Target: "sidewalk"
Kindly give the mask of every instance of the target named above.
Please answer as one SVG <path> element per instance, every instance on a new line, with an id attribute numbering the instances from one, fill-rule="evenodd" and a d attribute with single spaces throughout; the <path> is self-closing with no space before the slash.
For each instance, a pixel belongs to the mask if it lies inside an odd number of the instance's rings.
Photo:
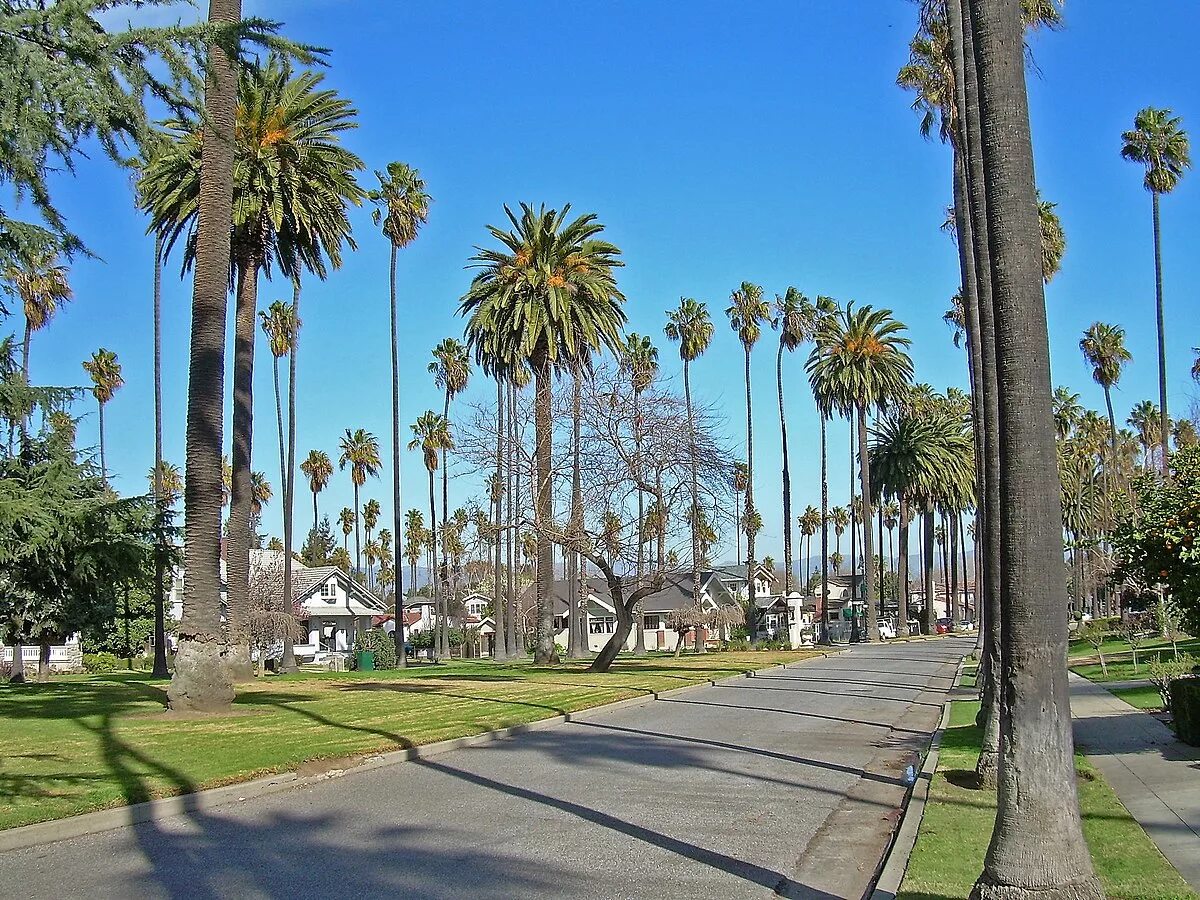
<path id="1" fill-rule="evenodd" d="M 1170 862 L 1193 888 L 1200 892 L 1200 749 L 1178 741 L 1171 730 L 1151 715 L 1131 707 L 1103 687 L 1071 673 L 1070 686 L 1076 744 L 1098 768 L 1127 809 Z"/>

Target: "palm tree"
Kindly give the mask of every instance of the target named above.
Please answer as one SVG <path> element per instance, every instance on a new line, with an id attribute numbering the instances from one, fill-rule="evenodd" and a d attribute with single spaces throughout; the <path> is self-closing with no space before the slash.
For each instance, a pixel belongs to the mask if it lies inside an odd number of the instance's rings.
<path id="1" fill-rule="evenodd" d="M 683 367 L 685 402 L 689 440 L 689 484 L 691 505 L 689 519 L 692 541 L 692 569 L 693 603 L 698 602 L 701 558 L 699 535 L 700 513 L 695 423 L 690 381 L 690 365 L 706 351 L 712 340 L 714 328 L 706 305 L 690 298 L 680 297 L 679 306 L 667 313 L 668 322 L 664 330 L 668 339 L 679 344 L 679 352 Z"/>
<path id="2" fill-rule="evenodd" d="M 400 557 L 401 521 L 400 410 L 398 315 L 396 270 L 398 251 L 412 243 L 416 238 L 420 228 L 427 220 L 431 199 L 417 170 L 402 162 L 395 161 L 387 165 L 386 173 L 375 170 L 380 187 L 370 192 L 369 199 L 374 205 L 373 223 L 382 230 L 390 245 L 389 280 L 391 342 L 393 512 L 396 544 L 394 554 Z M 405 662 L 403 612 L 403 586 L 399 585 L 396 592 L 397 605 L 395 637 L 398 663 L 402 668 Z"/>
<path id="3" fill-rule="evenodd" d="M 306 268 L 324 279 L 328 269 L 340 267 L 343 244 L 355 248 L 346 207 L 359 204 L 365 195 L 354 179 L 363 162 L 341 144 L 341 133 L 356 127 L 356 110 L 333 90 L 322 88 L 323 74 L 311 71 L 293 72 L 289 61 L 272 52 L 263 64 L 243 66 L 238 85 L 234 138 L 236 203 L 232 206 L 232 268 L 236 297 L 233 390 L 233 485 L 229 522 L 228 578 L 231 645 L 237 648 L 234 668 L 245 671 L 249 665 L 246 618 L 248 614 L 250 482 L 253 438 L 253 377 L 258 276 L 275 268 L 295 285 Z M 151 160 L 141 180 L 142 199 L 152 215 L 151 230 L 163 232 L 167 254 L 181 237 L 185 239 L 184 270 L 193 263 L 195 246 L 192 237 L 200 193 L 201 143 L 198 122 L 181 118 L 167 124 L 169 138 Z"/>
<path id="4" fill-rule="evenodd" d="M 470 375 L 470 364 L 468 351 L 465 345 L 452 338 L 445 338 L 433 351 L 434 360 L 427 365 L 428 372 L 435 376 L 435 384 L 443 390 L 444 399 L 443 416 L 449 428 L 449 410 L 451 400 L 466 388 Z M 442 490 L 442 521 L 447 523 L 449 514 L 448 501 L 448 470 L 445 447 L 441 452 Z M 442 578 L 445 579 L 448 565 L 446 548 L 443 541 L 442 554 Z"/>
<path id="5" fill-rule="evenodd" d="M 995 470 L 991 453 L 986 464 L 998 487 L 1004 554 L 1001 562 L 1005 600 L 1000 631 L 1004 702 L 1001 729 L 998 798 L 995 830 L 974 895 L 1019 898 L 1039 896 L 1103 897 L 1083 835 L 1079 811 L 1070 716 L 1057 714 L 1069 709 L 1067 673 L 1061 662 L 1067 654 L 1067 591 L 1061 571 L 1064 559 L 1051 397 L 1050 368 L 1031 137 L 1023 68 L 1024 58 L 1022 23 L 1007 4 L 972 1 L 965 5 L 977 77 L 969 81 L 967 109 L 978 120 L 980 140 L 969 147 L 973 171 L 985 179 L 972 190 L 986 189 L 985 231 L 990 260 L 994 325 L 983 352 L 994 357 L 998 376 Z M 1051 842 L 1056 849 L 1051 858 L 1041 850 Z"/>
<path id="6" fill-rule="evenodd" d="M 810 504 L 798 521 L 801 531 L 802 537 L 808 541 L 804 554 L 805 568 L 804 591 L 808 591 L 808 586 L 811 579 L 811 570 L 812 540 L 821 525 L 821 515 L 819 510 Z"/>
<path id="7" fill-rule="evenodd" d="M 616 286 L 615 269 L 621 265 L 619 248 L 600 238 L 603 228 L 593 213 L 568 221 L 569 204 L 560 211 L 522 204 L 520 219 L 505 206 L 512 232 L 489 226 L 490 233 L 503 247 L 478 250 L 471 263 L 480 270 L 460 305 L 460 314 L 468 317 L 466 336 L 469 345 L 512 364 L 531 365 L 535 381 L 536 490 L 535 519 L 539 563 L 536 593 L 538 622 L 535 663 L 557 662 L 553 630 L 553 605 L 550 597 L 554 554 L 549 532 L 553 521 L 551 383 L 554 373 L 577 360 L 581 348 L 618 350 L 625 317 L 622 307 L 624 297 Z"/>
<path id="8" fill-rule="evenodd" d="M 1169 420 L 1167 398 L 1167 373 L 1162 275 L 1160 215 L 1160 195 L 1173 192 L 1190 164 L 1190 148 L 1188 134 L 1181 128 L 1181 119 L 1173 115 L 1171 109 L 1147 107 L 1136 113 L 1133 129 L 1123 133 L 1121 154 L 1124 159 L 1142 164 L 1145 170 L 1143 185 L 1152 197 L 1153 232 L 1156 284 L 1156 310 L 1159 362 L 1159 409 L 1160 415 L 1159 436 L 1162 452 L 1161 465 L 1164 478 L 1168 475 Z"/>
<path id="9" fill-rule="evenodd" d="M 741 542 L 742 530 L 742 508 L 740 500 L 741 494 L 745 493 L 748 487 L 749 477 L 747 464 L 742 461 L 735 461 L 733 468 L 732 485 L 735 495 L 735 531 L 737 543 L 737 563 L 742 564 Z"/>
<path id="10" fill-rule="evenodd" d="M 152 491 L 157 491 L 163 503 L 169 507 L 174 505 L 183 495 L 184 485 L 182 472 L 177 465 L 164 460 L 157 467 L 152 467 L 147 476 Z"/>
<path id="11" fill-rule="evenodd" d="M 1111 449 L 1115 460 L 1117 449 L 1117 431 L 1111 396 L 1112 389 L 1119 380 L 1123 367 L 1133 359 L 1125 345 L 1125 333 L 1122 327 L 1095 321 L 1084 333 L 1079 345 L 1085 359 L 1093 368 L 1092 379 L 1103 388 L 1110 427 Z"/>
<path id="12" fill-rule="evenodd" d="M 294 305 L 277 300 L 270 305 L 268 310 L 259 312 L 261 327 L 268 340 L 268 344 L 273 360 L 273 376 L 279 449 L 281 483 L 287 484 L 287 458 L 279 363 L 280 359 L 292 352 L 300 323 L 297 317 Z M 287 512 L 285 503 L 285 518 Z"/>
<path id="13" fill-rule="evenodd" d="M 370 544 L 372 540 L 372 533 L 377 525 L 381 510 L 379 502 L 374 499 L 369 499 L 364 505 L 362 511 L 362 518 L 366 543 Z M 372 585 L 373 572 L 372 568 L 373 562 L 368 558 L 367 581 L 368 588 Z M 378 554 L 372 554 L 377 558 Z"/>
<path id="14" fill-rule="evenodd" d="M 1134 406 L 1126 422 L 1136 432 L 1138 440 L 1143 449 L 1143 467 L 1145 471 L 1149 472 L 1152 462 L 1152 447 L 1160 443 L 1161 416 L 1158 408 L 1151 400 L 1142 400 Z"/>
<path id="15" fill-rule="evenodd" d="M 637 498 L 637 519 L 636 530 L 638 537 L 636 557 L 636 577 L 640 580 L 645 576 L 645 549 L 648 527 L 644 503 L 646 489 L 642 465 L 643 426 L 640 401 L 642 393 L 652 385 L 658 370 L 658 352 L 647 336 L 631 333 L 621 351 L 621 368 L 630 379 L 633 396 L 633 435 L 635 454 L 632 468 Z M 634 608 L 635 641 L 634 654 L 640 656 L 647 654 L 644 644 L 644 625 L 640 602 Z M 655 510 L 661 501 L 660 496 L 656 501 Z"/>
<path id="16" fill-rule="evenodd" d="M 92 392 L 98 403 L 99 415 L 99 448 L 102 479 L 108 480 L 105 458 L 105 440 L 104 417 L 105 407 L 124 383 L 121 366 L 115 352 L 101 348 L 92 354 L 91 358 L 81 365 L 89 375 L 93 383 Z"/>
<path id="17" fill-rule="evenodd" d="M 840 574 L 840 568 L 845 557 L 839 551 L 835 550 L 835 552 L 829 556 L 829 563 L 833 567 L 835 574 Z"/>
<path id="18" fill-rule="evenodd" d="M 435 495 L 435 475 L 439 462 L 439 453 L 455 448 L 446 418 L 432 411 L 426 411 L 410 426 L 413 436 L 407 447 L 410 451 L 418 449 L 422 451 L 429 478 L 430 528 L 430 546 L 436 549 L 438 534 Z M 446 625 L 447 605 L 443 596 L 441 580 L 435 574 L 432 579 L 437 620 L 437 651 L 439 655 L 448 655 L 449 647 Z"/>
<path id="19" fill-rule="evenodd" d="M 318 528 L 318 496 L 328 484 L 333 472 L 333 464 L 327 453 L 321 450 L 311 450 L 300 466 L 300 470 L 308 480 L 310 490 L 313 496 L 313 529 Z"/>
<path id="20" fill-rule="evenodd" d="M 1072 432 L 1077 425 L 1083 410 L 1079 401 L 1080 395 L 1063 386 L 1059 386 L 1055 390 L 1052 399 L 1052 404 L 1057 436 L 1060 441 L 1065 440 Z"/>
<path id="21" fill-rule="evenodd" d="M 410 591 L 416 590 L 416 567 L 421 558 L 425 532 L 423 514 L 417 509 L 409 509 L 404 517 L 405 542 L 403 555 L 410 567 Z M 397 605 L 397 615 L 399 615 L 401 607 Z"/>
<path id="22" fill-rule="evenodd" d="M 840 540 L 842 535 L 849 524 L 850 520 L 848 508 L 839 506 L 830 510 L 829 517 L 830 524 L 833 526 L 835 534 L 835 550 L 840 556 Z"/>
<path id="23" fill-rule="evenodd" d="M 30 253 L 21 265 L 9 265 L 0 275 L 9 290 L 21 301 L 25 319 L 25 327 L 22 348 L 22 373 L 28 381 L 29 375 L 29 353 L 32 334 L 47 326 L 61 307 L 71 299 L 72 295 L 65 266 L 59 264 L 57 256 L 50 251 Z"/>
<path id="24" fill-rule="evenodd" d="M 791 353 L 814 336 L 818 317 L 816 307 L 800 291 L 790 286 L 783 297 L 776 296 L 772 326 L 781 332 L 776 358 L 777 390 L 781 433 L 784 542 L 784 596 L 790 596 L 792 589 L 792 537 L 791 486 L 788 453 L 788 444 L 783 386 L 782 358 L 784 349 Z"/>
<path id="25" fill-rule="evenodd" d="M 747 452 L 747 475 L 744 524 L 746 528 L 747 548 L 746 568 L 748 588 L 748 608 L 751 618 L 749 622 L 751 638 L 755 638 L 757 627 L 756 591 L 754 574 L 755 566 L 755 543 L 756 529 L 752 527 L 759 521 L 754 503 L 754 474 L 751 369 L 751 351 L 761 335 L 762 322 L 769 320 L 769 307 L 764 299 L 761 286 L 744 281 L 739 288 L 732 292 L 726 313 L 729 318 L 731 327 L 738 335 L 744 350 L 744 372 L 746 392 Z"/>
<path id="26" fill-rule="evenodd" d="M 899 523 L 899 505 L 894 501 L 887 501 L 882 507 L 883 527 L 888 531 L 888 569 L 895 573 L 896 567 L 894 552 L 893 534 Z M 907 623 L 902 621 L 898 626 L 898 634 L 904 633 L 899 629 Z"/>
<path id="27" fill-rule="evenodd" d="M 867 412 L 884 407 L 898 399 L 912 378 L 912 362 L 905 351 L 911 342 L 904 334 L 905 326 L 893 318 L 889 310 L 865 306 L 856 310 L 851 302 L 839 317 L 827 317 L 806 366 L 815 394 L 848 417 L 856 415 L 863 523 L 863 559 L 873 560 L 872 498 L 868 452 Z M 867 564 L 864 580 L 867 603 L 867 640 L 878 640 L 874 565 Z"/>
<path id="28" fill-rule="evenodd" d="M 377 477 L 381 466 L 378 441 L 373 434 L 360 428 L 353 431 L 347 428 L 339 443 L 341 453 L 339 460 L 339 469 L 345 470 L 349 464 L 354 494 L 354 510 L 359 508 L 359 492 L 368 477 Z M 360 535 L 356 523 L 355 530 L 355 574 L 361 569 Z"/>
<path id="29" fill-rule="evenodd" d="M 348 507 L 344 507 L 339 514 L 338 521 L 344 536 L 344 544 L 343 549 L 348 556 L 348 546 L 349 536 L 356 531 L 357 515 L 354 509 Z"/>

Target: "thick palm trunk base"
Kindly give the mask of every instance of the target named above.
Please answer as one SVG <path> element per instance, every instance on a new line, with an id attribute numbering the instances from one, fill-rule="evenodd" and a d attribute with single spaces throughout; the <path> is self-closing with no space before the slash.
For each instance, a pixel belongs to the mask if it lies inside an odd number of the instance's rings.
<path id="1" fill-rule="evenodd" d="M 986 880 L 986 872 L 976 884 L 970 896 L 971 900 L 1103 900 L 1104 896 L 1103 889 L 1097 877 L 1091 876 L 1076 882 L 1045 887 L 1009 885 L 997 884 Z"/>
<path id="2" fill-rule="evenodd" d="M 224 650 L 223 656 L 228 673 L 228 680 L 234 684 L 250 682 L 255 679 L 255 671 L 249 646 L 240 644 L 228 645 Z"/>
<path id="3" fill-rule="evenodd" d="M 226 660 L 219 643 L 182 639 L 176 653 L 173 679 L 168 689 L 168 702 L 171 709 L 178 712 L 220 713 L 230 710 L 234 697 L 234 693 Z"/>

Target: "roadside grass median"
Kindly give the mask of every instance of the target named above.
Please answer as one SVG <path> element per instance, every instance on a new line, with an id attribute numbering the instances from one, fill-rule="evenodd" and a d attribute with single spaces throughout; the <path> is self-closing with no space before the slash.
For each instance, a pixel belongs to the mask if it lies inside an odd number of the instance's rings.
<path id="1" fill-rule="evenodd" d="M 898 898 L 902 900 L 949 900 L 967 897 L 982 868 L 996 813 L 995 792 L 977 788 L 974 773 L 982 734 L 973 721 L 979 708 L 978 701 L 955 701 L 942 741 L 939 759 L 917 839 Z M 1108 900 L 1184 900 L 1198 896 L 1166 860 L 1095 769 L 1082 754 L 1077 754 L 1076 767 L 1084 833 Z"/>
<path id="2" fill-rule="evenodd" d="M 537 667 L 528 662 L 496 664 L 486 660 L 417 665 L 401 670 L 267 676 L 240 686 L 231 714 L 220 716 L 179 715 L 165 711 L 167 682 L 134 672 L 58 677 L 48 683 L 0 687 L 0 724 L 7 748 L 0 758 L 0 828 L 7 828 L 244 781 L 263 775 L 296 770 L 307 762 L 365 756 L 523 724 L 634 697 L 722 678 L 811 657 L 813 652 L 758 652 L 620 658 L 609 673 L 589 673 L 586 660 L 569 660 L 555 667 Z"/>

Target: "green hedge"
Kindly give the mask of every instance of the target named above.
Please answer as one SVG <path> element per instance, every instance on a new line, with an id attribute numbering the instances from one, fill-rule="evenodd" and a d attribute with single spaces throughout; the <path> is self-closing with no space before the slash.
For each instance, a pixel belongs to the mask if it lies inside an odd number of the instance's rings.
<path id="1" fill-rule="evenodd" d="M 102 673 L 114 671 L 119 667 L 120 661 L 116 654 L 109 652 L 104 651 L 100 652 L 83 654 L 83 667 L 89 673 Z"/>
<path id="2" fill-rule="evenodd" d="M 1194 746 L 1200 746 L 1200 678 L 1182 678 L 1173 680 L 1170 684 L 1171 712 L 1177 735 L 1183 741 Z"/>
<path id="3" fill-rule="evenodd" d="M 370 651 L 374 653 L 374 668 L 378 670 L 383 669 L 392 669 L 396 667 L 397 661 L 393 636 L 383 630 L 377 628 L 359 634 L 355 640 L 350 662 L 351 668 L 357 668 L 357 661 L 356 652 L 361 651 Z"/>

